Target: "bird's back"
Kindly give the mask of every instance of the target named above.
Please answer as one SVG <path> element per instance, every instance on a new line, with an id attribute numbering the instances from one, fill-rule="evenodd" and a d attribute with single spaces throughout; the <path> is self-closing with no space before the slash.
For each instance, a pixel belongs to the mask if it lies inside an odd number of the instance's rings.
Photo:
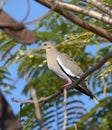
<path id="1" fill-rule="evenodd" d="M 69 69 L 74 75 L 78 76 L 79 74 L 79 76 L 83 74 L 83 72 L 76 62 L 66 54 L 64 53 L 60 53 L 59 58 L 60 56 L 61 61 L 65 68 Z"/>

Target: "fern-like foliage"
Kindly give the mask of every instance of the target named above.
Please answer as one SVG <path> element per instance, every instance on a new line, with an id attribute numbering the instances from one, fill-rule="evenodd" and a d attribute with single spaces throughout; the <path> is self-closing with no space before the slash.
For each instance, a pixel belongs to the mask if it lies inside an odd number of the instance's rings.
<path id="1" fill-rule="evenodd" d="M 11 90 L 15 88 L 13 84 L 12 86 L 12 81 L 13 81 L 10 74 L 7 69 L 6 67 L 0 67 L 0 93 L 5 92 L 3 93 L 8 93 L 9 94 Z"/>

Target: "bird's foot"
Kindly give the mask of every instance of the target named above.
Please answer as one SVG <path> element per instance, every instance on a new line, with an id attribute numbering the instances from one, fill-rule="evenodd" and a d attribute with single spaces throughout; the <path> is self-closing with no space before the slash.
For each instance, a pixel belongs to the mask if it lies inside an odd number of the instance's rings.
<path id="1" fill-rule="evenodd" d="M 66 87 L 70 85 L 71 83 L 69 83 L 69 82 L 65 84 L 61 87 L 61 91 L 63 91 Z"/>

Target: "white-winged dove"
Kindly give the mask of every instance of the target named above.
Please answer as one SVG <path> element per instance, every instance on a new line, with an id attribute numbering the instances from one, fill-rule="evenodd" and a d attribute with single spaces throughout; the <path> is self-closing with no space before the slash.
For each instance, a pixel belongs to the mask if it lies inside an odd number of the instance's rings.
<path id="1" fill-rule="evenodd" d="M 49 41 L 46 42 L 45 42 L 41 45 L 41 49 L 45 49 L 46 51 L 47 60 L 48 68 L 53 72 L 59 77 L 67 83 L 63 86 L 66 87 L 66 86 L 71 84 L 74 83 L 77 79 L 81 78 L 80 77 L 83 73 L 83 72 L 79 66 L 78 66 L 76 62 L 75 62 L 67 55 L 58 51 L 55 45 L 53 44 Z M 92 93 L 88 87 L 87 79 L 86 79 L 83 81 L 76 87 L 74 88 L 80 91 L 88 96 L 90 96 L 90 98 L 94 100 L 96 104 L 97 103 L 98 105 L 98 101 Z"/>

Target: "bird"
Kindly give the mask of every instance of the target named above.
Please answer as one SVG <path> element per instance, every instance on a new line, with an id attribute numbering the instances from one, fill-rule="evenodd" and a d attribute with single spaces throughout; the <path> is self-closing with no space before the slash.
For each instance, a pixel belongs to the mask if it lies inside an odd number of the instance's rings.
<path id="1" fill-rule="evenodd" d="M 62 86 L 65 87 L 76 82 L 76 80 L 78 80 L 83 73 L 84 75 L 84 73 L 80 67 L 78 65 L 70 56 L 65 53 L 63 53 L 59 51 L 58 50 L 55 44 L 54 44 L 50 41 L 45 41 L 47 42 L 43 42 L 40 48 L 42 49 L 40 50 L 46 50 L 46 55 L 47 63 L 49 70 L 50 70 L 65 82 L 66 83 Z M 88 96 L 92 99 L 93 99 L 96 104 L 100 103 L 99 102 L 89 88 L 88 82 L 86 77 L 85 81 L 84 79 L 77 87 L 74 88 Z"/>

